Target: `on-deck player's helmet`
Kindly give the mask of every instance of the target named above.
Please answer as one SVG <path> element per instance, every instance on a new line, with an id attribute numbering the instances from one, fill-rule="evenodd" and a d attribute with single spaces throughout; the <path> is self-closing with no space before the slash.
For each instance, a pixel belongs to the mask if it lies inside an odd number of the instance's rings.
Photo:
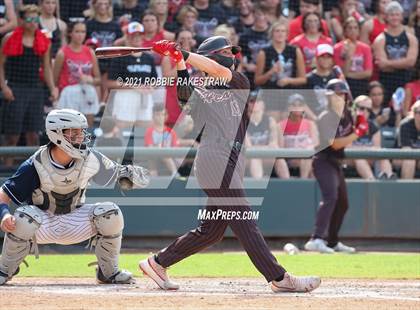
<path id="1" fill-rule="evenodd" d="M 81 159 L 86 157 L 88 153 L 87 145 L 90 141 L 90 136 L 87 132 L 88 124 L 86 117 L 81 113 L 75 110 L 69 109 L 56 109 L 49 112 L 46 118 L 46 132 L 49 140 L 73 158 Z M 67 139 L 63 132 L 67 129 L 82 129 L 84 137 L 82 143 L 72 143 Z"/>
<path id="2" fill-rule="evenodd" d="M 350 91 L 347 86 L 347 85 L 343 80 L 335 78 L 336 79 L 332 79 L 327 83 L 326 88 L 326 95 L 331 95 L 335 93 L 343 93 L 348 94 L 351 92 Z"/>
<path id="3" fill-rule="evenodd" d="M 232 58 L 218 54 L 216 53 L 219 51 L 226 48 L 231 48 L 232 54 L 237 55 L 241 50 L 241 48 L 232 44 L 229 39 L 222 36 L 212 36 L 203 41 L 198 48 L 197 53 L 212 59 L 222 65 L 229 68 L 234 64 L 234 60 Z"/>

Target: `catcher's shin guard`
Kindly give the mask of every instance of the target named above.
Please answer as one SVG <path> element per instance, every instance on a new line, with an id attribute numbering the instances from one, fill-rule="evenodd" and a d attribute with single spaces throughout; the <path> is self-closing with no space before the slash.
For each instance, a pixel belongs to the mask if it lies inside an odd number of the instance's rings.
<path id="1" fill-rule="evenodd" d="M 34 237 L 42 222 L 42 214 L 36 207 L 28 206 L 24 206 L 16 209 L 16 211 L 14 215 L 16 219 L 16 229 L 11 233 L 6 233 L 4 239 L 2 254 L 0 260 L 0 285 L 4 284 L 14 276 L 18 271 L 19 266 L 29 253 L 33 244 L 37 256 L 37 246 L 34 241 Z"/>
<path id="2" fill-rule="evenodd" d="M 94 240 L 95 252 L 97 258 L 98 264 L 97 278 L 100 283 L 130 283 L 132 279 L 131 273 L 124 271 L 119 271 L 118 265 L 122 236 L 122 231 L 124 227 L 124 221 L 122 213 L 119 207 L 115 204 L 111 202 L 106 202 L 102 203 L 98 203 L 93 209 L 92 218 L 98 233 Z"/>

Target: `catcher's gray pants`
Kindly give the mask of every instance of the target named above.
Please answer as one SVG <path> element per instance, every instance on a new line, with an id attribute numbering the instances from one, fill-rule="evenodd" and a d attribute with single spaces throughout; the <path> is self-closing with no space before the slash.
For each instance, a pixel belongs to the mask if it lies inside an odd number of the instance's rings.
<path id="1" fill-rule="evenodd" d="M 203 220 L 197 228 L 185 234 L 177 239 L 165 249 L 158 253 L 158 261 L 163 267 L 167 267 L 218 242 L 223 238 L 225 230 L 229 226 L 239 240 L 255 266 L 264 276 L 268 282 L 280 277 L 285 273 L 285 269 L 280 266 L 270 251 L 257 225 L 255 220 L 247 220 L 237 219 L 229 220 L 218 219 L 214 220 Z M 252 211 L 246 198 L 243 186 L 244 158 L 236 153 L 236 158 L 232 158 L 232 154 L 225 154 L 213 147 L 200 146 L 196 159 L 196 175 L 199 183 L 208 196 L 207 212 L 221 209 L 225 211 Z"/>

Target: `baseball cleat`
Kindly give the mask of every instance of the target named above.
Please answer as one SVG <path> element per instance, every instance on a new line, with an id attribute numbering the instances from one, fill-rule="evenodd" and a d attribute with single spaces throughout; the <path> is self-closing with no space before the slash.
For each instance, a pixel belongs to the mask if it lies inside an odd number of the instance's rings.
<path id="1" fill-rule="evenodd" d="M 19 266 L 12 276 L 7 276 L 9 275 L 1 271 L 0 272 L 0 285 L 4 285 L 6 282 L 10 281 L 13 277 L 14 276 L 18 274 L 20 270 Z"/>
<path id="2" fill-rule="evenodd" d="M 135 280 L 130 272 L 125 270 L 121 270 L 109 278 L 106 278 L 103 274 L 99 266 L 96 270 L 96 276 L 98 285 L 99 284 L 134 284 Z"/>
<path id="3" fill-rule="evenodd" d="M 294 276 L 286 272 L 282 281 L 271 281 L 271 287 L 272 291 L 276 293 L 283 292 L 309 292 L 319 287 L 321 283 L 321 279 L 316 276 Z"/>
<path id="4" fill-rule="evenodd" d="M 315 251 L 317 252 L 331 254 L 335 252 L 334 249 L 333 249 L 329 247 L 325 244 L 324 240 L 318 238 L 316 239 L 312 239 L 307 242 L 304 247 L 306 251 Z"/>
<path id="5" fill-rule="evenodd" d="M 353 247 L 348 246 L 343 244 L 344 243 L 338 242 L 336 246 L 333 248 L 336 252 L 351 253 L 355 253 L 356 251 L 357 250 Z"/>
<path id="6" fill-rule="evenodd" d="M 171 281 L 168 276 L 166 272 L 166 268 L 165 268 L 160 265 L 155 261 L 154 257 L 149 257 L 149 258 L 139 262 L 139 267 L 145 275 L 152 279 L 161 289 L 166 290 L 179 290 L 179 285 Z"/>

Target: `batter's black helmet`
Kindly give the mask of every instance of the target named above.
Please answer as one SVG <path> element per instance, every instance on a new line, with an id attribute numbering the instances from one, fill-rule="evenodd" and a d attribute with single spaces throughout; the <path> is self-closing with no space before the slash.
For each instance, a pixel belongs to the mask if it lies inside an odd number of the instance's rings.
<path id="1" fill-rule="evenodd" d="M 230 48 L 232 49 L 232 53 L 235 55 L 241 51 L 241 48 L 238 46 L 233 46 L 230 41 L 226 38 L 222 36 L 212 36 L 203 41 L 198 48 L 197 53 L 201 55 L 207 56 L 213 53 L 226 48 Z"/>
<path id="2" fill-rule="evenodd" d="M 335 78 L 336 79 L 332 79 L 327 83 L 326 88 L 326 95 L 331 95 L 334 93 L 344 93 L 349 94 L 350 92 L 347 85 L 343 80 Z"/>

